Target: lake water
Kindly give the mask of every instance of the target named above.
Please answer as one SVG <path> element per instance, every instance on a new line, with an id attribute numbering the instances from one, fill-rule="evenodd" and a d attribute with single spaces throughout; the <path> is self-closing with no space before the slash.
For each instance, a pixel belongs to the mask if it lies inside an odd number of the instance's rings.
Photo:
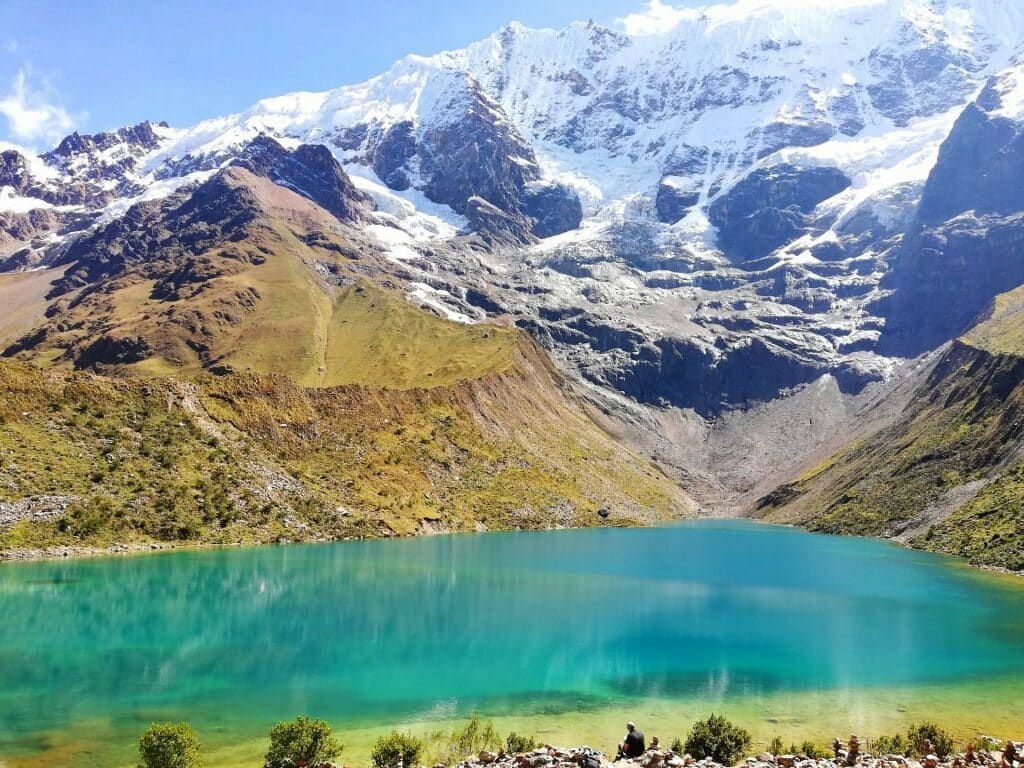
<path id="1" fill-rule="evenodd" d="M 979 729 L 1024 737 L 1024 589 L 1017 580 L 973 571 L 956 562 L 868 540 L 816 536 L 784 528 L 736 522 L 697 522 L 668 528 L 491 534 L 321 545 L 202 551 L 0 566 L 0 765 L 133 766 L 135 739 L 152 719 L 188 719 L 226 764 L 259 765 L 260 735 L 277 720 L 308 712 L 328 719 L 347 736 L 349 760 L 359 758 L 378 729 L 400 723 L 421 733 L 476 709 L 505 726 L 608 748 L 629 716 L 665 739 L 684 732 L 690 719 L 715 709 L 742 721 L 758 738 L 845 735 L 854 730 L 869 737 L 927 716 L 961 732 Z"/>

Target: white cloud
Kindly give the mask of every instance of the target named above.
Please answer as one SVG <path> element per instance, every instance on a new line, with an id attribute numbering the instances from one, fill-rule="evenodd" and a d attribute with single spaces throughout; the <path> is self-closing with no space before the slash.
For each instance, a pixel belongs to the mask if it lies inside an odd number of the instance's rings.
<path id="1" fill-rule="evenodd" d="M 769 14 L 795 13 L 802 15 L 826 13 L 886 4 L 890 0 L 725 0 L 713 4 L 676 6 L 656 0 L 650 0 L 645 10 L 617 19 L 618 24 L 631 36 L 654 35 L 669 32 L 682 23 L 703 20 L 711 26 L 744 21 L 749 18 Z"/>
<path id="2" fill-rule="evenodd" d="M 659 34 L 669 31 L 682 22 L 688 20 L 693 20 L 701 16 L 703 9 L 697 8 L 677 7 L 663 3 L 658 0 L 650 0 L 645 11 L 633 13 L 617 20 L 627 34 L 633 36 Z"/>
<path id="3" fill-rule="evenodd" d="M 75 125 L 80 116 L 75 116 L 57 102 L 56 96 L 45 80 L 36 84 L 32 82 L 31 71 L 27 68 L 22 68 L 15 77 L 8 91 L 0 101 L 0 113 L 7 121 L 8 135 L 16 141 L 34 145 L 39 143 L 50 144 L 74 130 Z"/>

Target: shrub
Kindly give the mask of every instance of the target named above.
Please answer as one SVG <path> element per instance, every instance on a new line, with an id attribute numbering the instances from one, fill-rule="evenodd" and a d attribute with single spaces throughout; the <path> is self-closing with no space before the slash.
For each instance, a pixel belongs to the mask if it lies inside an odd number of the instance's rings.
<path id="1" fill-rule="evenodd" d="M 290 760 L 295 763 L 303 762 L 309 765 L 316 765 L 333 760 L 343 751 L 343 745 L 336 740 L 329 725 L 324 721 L 302 716 L 291 722 L 281 722 L 274 726 L 269 733 L 270 747 L 266 755 L 266 762 L 271 765 L 278 765 Z"/>
<path id="2" fill-rule="evenodd" d="M 887 755 L 891 754 L 905 756 L 908 751 L 908 744 L 906 738 L 901 734 L 898 733 L 892 736 L 883 736 L 879 737 L 869 744 L 870 750 L 879 755 Z"/>
<path id="3" fill-rule="evenodd" d="M 392 768 L 398 764 L 400 757 L 403 766 L 409 768 L 418 764 L 424 748 L 423 740 L 406 733 L 401 733 L 393 730 L 389 735 L 380 737 L 376 742 L 371 753 L 371 761 L 375 768 Z"/>
<path id="4" fill-rule="evenodd" d="M 514 732 L 510 732 L 506 738 L 505 743 L 505 753 L 509 755 L 523 753 L 531 751 L 537 748 L 538 744 L 533 737 L 521 736 Z"/>
<path id="5" fill-rule="evenodd" d="M 907 732 L 907 736 L 911 749 L 916 756 L 924 756 L 924 741 L 930 741 L 934 752 L 941 760 L 953 752 L 954 743 L 951 735 L 934 724 L 925 722 L 920 725 L 911 725 Z"/>
<path id="6" fill-rule="evenodd" d="M 825 747 L 818 745 L 811 741 L 805 740 L 801 744 L 798 750 L 794 750 L 794 754 L 801 754 L 813 759 L 823 759 L 832 757 L 832 751 Z"/>
<path id="7" fill-rule="evenodd" d="M 500 747 L 500 739 L 491 721 L 482 722 L 475 711 L 470 720 L 464 728 L 452 734 L 451 744 L 459 756 L 474 754 L 486 749 L 496 749 Z"/>
<path id="8" fill-rule="evenodd" d="M 1000 743 L 998 740 L 990 736 L 984 735 L 979 735 L 973 742 L 977 751 L 982 752 L 993 751 L 999 749 Z"/>
<path id="9" fill-rule="evenodd" d="M 768 743 L 767 751 L 774 756 L 777 756 L 784 753 L 785 748 L 781 737 L 776 736 Z"/>
<path id="10" fill-rule="evenodd" d="M 682 756 L 684 753 L 684 744 L 682 740 L 678 737 L 676 737 L 671 744 L 670 749 L 675 754 Z"/>
<path id="11" fill-rule="evenodd" d="M 457 762 L 469 755 L 478 753 L 483 750 L 498 751 L 502 746 L 502 740 L 491 721 L 482 721 L 475 711 L 469 721 L 464 727 L 450 732 L 439 731 L 430 735 L 431 747 L 431 762 L 442 763 L 449 765 Z"/>
<path id="12" fill-rule="evenodd" d="M 186 723 L 152 723 L 139 740 L 139 750 L 141 761 L 140 768 L 199 768 L 202 764 L 200 756 L 200 743 L 194 730 Z"/>
<path id="13" fill-rule="evenodd" d="M 712 714 L 708 719 L 694 723 L 687 737 L 684 747 L 686 753 L 698 759 L 709 758 L 724 765 L 733 765 L 750 746 L 751 736 L 746 730 L 732 724 L 726 718 Z"/>

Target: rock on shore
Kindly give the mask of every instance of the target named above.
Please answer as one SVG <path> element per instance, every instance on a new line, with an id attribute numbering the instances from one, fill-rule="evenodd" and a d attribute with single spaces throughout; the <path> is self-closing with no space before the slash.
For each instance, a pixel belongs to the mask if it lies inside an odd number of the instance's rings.
<path id="1" fill-rule="evenodd" d="M 637 759 L 612 762 L 603 754 L 586 747 L 567 749 L 548 745 L 529 752 L 510 755 L 502 755 L 487 751 L 457 764 L 454 768 L 592 768 L 610 768 L 613 764 L 619 768 L 730 768 L 710 759 L 697 759 L 689 755 L 679 755 L 670 750 L 649 750 Z M 813 758 L 798 754 L 772 755 L 766 751 L 738 763 L 746 768 L 845 768 L 852 766 L 863 768 L 967 768 L 963 754 L 951 755 L 945 759 L 930 754 L 919 760 L 899 755 L 886 755 L 876 756 L 861 752 L 851 760 L 844 751 L 838 758 Z M 1001 757 L 994 753 L 978 751 L 972 764 L 981 768 L 999 766 Z"/>

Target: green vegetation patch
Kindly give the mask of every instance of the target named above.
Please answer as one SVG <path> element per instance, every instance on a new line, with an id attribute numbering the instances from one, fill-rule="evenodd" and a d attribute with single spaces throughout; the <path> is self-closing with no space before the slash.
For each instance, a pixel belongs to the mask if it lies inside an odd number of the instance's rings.
<path id="1" fill-rule="evenodd" d="M 810 529 L 829 533 L 888 536 L 902 532 L 929 508 L 955 503 L 957 491 L 969 483 L 996 478 L 974 500 L 913 542 L 916 546 L 969 557 L 976 563 L 1020 569 L 1023 565 L 1019 546 L 1011 538 L 1024 524 L 1018 473 L 1003 474 L 1004 464 L 1024 433 L 1024 358 L 1008 355 L 993 355 L 964 344 L 956 344 L 934 371 L 900 421 L 865 440 L 854 443 L 788 485 L 778 489 L 761 501 L 761 511 L 768 519 L 798 523 Z"/>
<path id="2" fill-rule="evenodd" d="M 948 518 L 929 529 L 927 533 L 914 539 L 914 545 L 925 549 L 962 556 L 974 563 L 996 566 L 1017 571 L 1024 571 L 1024 462 L 1017 462 L 1005 473 L 980 490 L 978 494 Z"/>
<path id="3" fill-rule="evenodd" d="M 181 380 L 128 378 L 116 380 L 83 373 L 44 372 L 23 363 L 0 362 L 0 386 L 8 395 L 0 406 L 0 502 L 7 522 L 0 524 L 0 550 L 168 542 L 227 544 L 370 537 L 436 532 L 594 525 L 602 521 L 599 511 L 609 506 L 623 510 L 628 519 L 669 517 L 683 512 L 675 485 L 634 454 L 615 449 L 611 439 L 563 400 L 552 415 L 534 406 L 560 402 L 553 389 L 521 376 L 487 384 L 412 390 L 361 387 L 303 388 L 287 377 L 242 374 Z"/>

